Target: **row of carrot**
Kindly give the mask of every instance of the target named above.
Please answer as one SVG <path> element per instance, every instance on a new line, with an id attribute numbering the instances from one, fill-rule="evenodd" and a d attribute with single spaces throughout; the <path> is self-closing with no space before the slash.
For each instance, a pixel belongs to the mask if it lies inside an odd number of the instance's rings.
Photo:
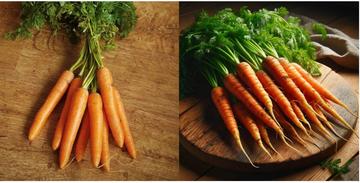
<path id="1" fill-rule="evenodd" d="M 347 108 L 345 105 L 325 88 L 320 85 L 315 79 L 296 63 L 289 63 L 286 59 L 267 56 L 263 62 L 263 66 L 266 70 L 266 72 L 262 70 L 255 72 L 247 62 L 242 62 L 237 67 L 237 76 L 228 72 L 223 78 L 224 88 L 217 85 L 215 80 L 210 73 L 205 74 L 213 88 L 211 93 L 213 101 L 228 130 L 251 163 L 251 159 L 249 158 L 242 145 L 236 119 L 248 130 L 254 140 L 265 153 L 272 157 L 268 150 L 264 146 L 262 140 L 275 152 L 278 153 L 271 143 L 264 125 L 274 130 L 285 144 L 300 155 L 303 154 L 288 143 L 289 139 L 285 134 L 285 132 L 294 140 L 302 145 L 306 145 L 305 141 L 296 130 L 299 129 L 306 134 L 307 140 L 316 145 L 313 138 L 310 134 L 315 135 L 312 126 L 317 128 L 323 136 L 335 143 L 335 139 L 324 126 L 328 127 L 334 134 L 342 138 L 334 129 L 332 125 L 326 118 L 322 110 L 324 110 L 340 121 L 342 125 L 352 130 L 354 129 L 328 104 L 328 100 Z M 231 105 L 230 98 L 227 91 L 231 93 L 237 100 L 236 104 Z"/>
<path id="2" fill-rule="evenodd" d="M 52 145 L 53 150 L 59 150 L 59 162 L 60 168 L 65 168 L 69 163 L 72 151 L 74 149 L 76 159 L 79 163 L 83 158 L 88 142 L 90 142 L 90 149 L 91 161 L 96 168 L 103 167 L 106 171 L 110 171 L 109 129 L 116 145 L 122 148 L 124 144 L 131 158 L 136 158 L 136 152 L 134 142 L 130 131 L 128 122 L 120 94 L 113 84 L 113 79 L 110 70 L 104 66 L 101 60 L 100 55 L 95 53 L 87 57 L 79 59 L 70 69 L 63 72 L 50 92 L 45 101 L 36 115 L 29 132 L 28 138 L 31 142 L 39 135 L 41 130 L 47 122 L 49 117 L 61 99 L 67 91 L 65 102 L 55 129 Z M 87 47 L 93 40 L 87 40 L 81 53 L 83 54 L 89 51 Z M 75 77 L 76 71 L 79 71 L 77 77 Z"/>

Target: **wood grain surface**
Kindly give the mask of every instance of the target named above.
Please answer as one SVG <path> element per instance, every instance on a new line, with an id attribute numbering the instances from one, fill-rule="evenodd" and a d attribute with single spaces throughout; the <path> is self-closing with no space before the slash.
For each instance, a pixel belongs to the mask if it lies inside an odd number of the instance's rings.
<path id="1" fill-rule="evenodd" d="M 139 158 L 133 160 L 124 152 L 114 146 L 112 140 L 110 147 L 111 157 L 111 172 L 107 173 L 95 168 L 91 164 L 88 150 L 84 161 L 80 163 L 74 162 L 64 170 L 59 169 L 57 152 L 53 152 L 50 145 L 53 133 L 63 102 L 61 102 L 36 140 L 30 145 L 27 139 L 28 129 L 36 112 L 44 100 L 60 73 L 74 62 L 79 53 L 80 44 L 72 46 L 64 34 L 60 34 L 55 38 L 50 38 L 50 32 L 46 29 L 41 30 L 34 38 L 26 40 L 8 41 L 3 39 L 4 33 L 13 29 L 17 26 L 20 20 L 20 3 L 0 3 L 0 127 L 0 180 L 167 180 L 175 179 L 178 172 L 178 28 L 178 3 L 136 3 L 138 18 L 138 22 L 136 28 L 127 38 L 117 41 L 117 49 L 104 53 L 104 63 L 112 72 L 115 86 L 120 90 L 129 120 Z"/>
<path id="2" fill-rule="evenodd" d="M 301 168 L 316 163 L 336 152 L 336 145 L 320 135 L 313 136 L 318 147 L 308 141 L 305 147 L 295 142 L 294 147 L 301 151 L 301 155 L 290 149 L 274 135 L 272 135 L 271 141 L 282 157 L 275 154 L 272 159 L 260 149 L 247 131 L 242 126 L 240 131 L 242 142 L 246 151 L 254 163 L 261 168 L 253 168 L 243 154 L 232 140 L 220 117 L 218 116 L 215 108 L 209 99 L 204 98 L 203 100 L 184 113 L 180 117 L 180 142 L 187 150 L 202 160 L 215 166 L 243 172 L 277 172 Z M 322 76 L 317 79 L 323 86 L 327 88 L 336 96 L 343 101 L 357 114 L 358 110 L 358 106 L 357 97 L 349 85 L 345 83 L 341 77 L 326 66 L 322 65 L 321 68 Z M 336 110 L 354 128 L 358 119 L 340 107 L 333 105 Z M 335 125 L 334 128 L 342 137 L 349 138 L 352 132 L 351 130 Z M 346 142 L 335 136 L 338 148 Z M 336 119 L 328 118 L 333 124 L 337 124 Z M 304 139 L 307 139 L 304 133 L 299 135 Z M 313 128 L 316 132 L 316 128 L 313 124 Z"/>

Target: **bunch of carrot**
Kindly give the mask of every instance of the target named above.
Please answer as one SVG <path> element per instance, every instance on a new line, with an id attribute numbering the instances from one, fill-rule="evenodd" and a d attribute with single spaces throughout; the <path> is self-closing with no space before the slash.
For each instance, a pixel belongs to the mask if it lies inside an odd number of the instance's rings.
<path id="1" fill-rule="evenodd" d="M 212 17 L 207 15 L 197 19 L 196 23 L 182 34 L 182 54 L 183 62 L 188 62 L 206 79 L 211 86 L 211 98 L 231 136 L 253 166 L 255 167 L 242 145 L 237 121 L 244 126 L 261 149 L 272 158 L 272 156 L 264 146 L 263 141 L 276 153 L 278 153 L 271 143 L 267 132 L 268 128 L 275 131 L 285 145 L 301 155 L 303 154 L 290 144 L 290 138 L 302 145 L 306 146 L 305 138 L 299 135 L 299 130 L 305 134 L 306 140 L 316 145 L 313 139 L 315 128 L 326 138 L 332 142 L 337 142 L 328 129 L 341 138 L 323 113 L 325 112 L 332 116 L 344 126 L 355 131 L 335 110 L 328 102 L 332 101 L 350 111 L 346 105 L 318 82 L 304 69 L 298 63 L 290 63 L 287 58 L 280 57 L 277 51 L 269 40 L 255 40 L 247 33 L 248 29 L 237 16 L 228 10 Z M 235 102 L 231 102 L 231 98 L 235 98 Z"/>
<path id="2" fill-rule="evenodd" d="M 83 39 L 83 45 L 78 60 L 67 70 L 63 72 L 50 92 L 45 101 L 37 113 L 29 131 L 28 139 L 33 142 L 47 122 L 49 117 L 63 96 L 67 93 L 65 103 L 55 129 L 52 145 L 53 150 L 59 150 L 59 160 L 60 168 L 65 168 L 69 163 L 73 148 L 77 162 L 82 160 L 89 140 L 90 142 L 90 152 L 93 165 L 98 168 L 102 166 L 105 170 L 110 171 L 109 133 L 111 133 L 116 145 L 122 148 L 124 144 L 130 156 L 136 159 L 136 151 L 119 91 L 115 88 L 110 70 L 103 65 L 101 51 L 115 46 L 114 41 L 116 36 L 125 37 L 135 26 L 137 18 L 133 2 L 23 2 L 21 16 L 22 21 L 18 28 L 6 34 L 8 39 L 26 38 L 31 37 L 33 30 L 38 30 L 46 24 L 50 27 L 54 35 L 61 30 L 65 31 L 73 42 Z"/>
<path id="3" fill-rule="evenodd" d="M 81 57 L 70 69 L 63 72 L 50 92 L 44 103 L 36 114 L 35 118 L 31 126 L 28 137 L 31 142 L 37 137 L 47 121 L 49 117 L 60 100 L 67 91 L 65 102 L 59 119 L 57 123 L 52 142 L 52 148 L 54 151 L 59 149 L 59 160 L 60 168 L 65 168 L 69 161 L 73 148 L 78 162 L 83 159 L 88 141 L 90 141 L 90 147 L 91 161 L 95 167 L 102 167 L 109 172 L 110 168 L 109 135 L 109 128 L 114 139 L 116 145 L 122 148 L 125 145 L 128 152 L 132 158 L 136 158 L 136 151 L 123 104 L 119 92 L 113 84 L 113 79 L 110 70 L 103 65 L 99 52 L 91 54 L 89 54 L 88 45 L 94 45 L 99 44 L 92 39 L 87 39 L 85 44 L 81 52 Z M 74 75 L 79 69 L 78 76 Z"/>

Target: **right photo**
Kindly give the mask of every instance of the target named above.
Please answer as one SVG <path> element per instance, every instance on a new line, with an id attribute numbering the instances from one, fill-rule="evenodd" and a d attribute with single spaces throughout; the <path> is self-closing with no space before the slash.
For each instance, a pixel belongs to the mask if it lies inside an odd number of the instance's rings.
<path id="1" fill-rule="evenodd" d="M 359 138 L 358 134 L 359 92 L 359 2 L 179 2 L 179 13 L 180 34 L 179 41 L 179 142 L 179 180 L 284 180 L 323 181 L 332 180 L 359 181 Z"/>

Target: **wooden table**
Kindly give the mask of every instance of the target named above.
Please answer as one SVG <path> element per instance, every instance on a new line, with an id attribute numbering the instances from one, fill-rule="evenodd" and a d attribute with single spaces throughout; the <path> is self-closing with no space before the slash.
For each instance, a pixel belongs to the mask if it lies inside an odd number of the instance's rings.
<path id="1" fill-rule="evenodd" d="M 340 177 L 333 177 L 329 171 L 321 169 L 318 165 L 310 167 L 298 172 L 284 175 L 248 175 L 230 171 L 215 167 L 199 160 L 180 146 L 180 168 L 179 179 L 184 180 L 247 180 L 259 179 L 286 180 L 359 180 L 358 165 L 358 138 L 352 134 L 351 140 L 347 143 L 335 154 L 330 158 L 340 158 L 343 163 L 351 159 L 355 160 L 350 166 L 351 171 L 347 174 Z M 281 6 L 287 7 L 290 12 L 307 16 L 332 27 L 337 28 L 352 37 L 358 39 L 358 3 L 352 3 L 343 4 L 329 3 L 315 4 L 307 3 L 180 3 L 180 28 L 181 30 L 190 25 L 194 20 L 194 14 L 198 13 L 202 8 L 212 13 L 220 9 L 227 7 L 231 7 L 235 9 L 245 5 L 254 10 L 264 7 L 270 9 Z M 325 64 L 341 75 L 353 88 L 356 93 L 359 94 L 359 74 L 357 70 L 348 70 L 336 65 L 335 63 L 329 60 L 322 60 L 321 63 Z M 188 108 L 184 103 L 192 102 L 190 97 L 186 102 L 180 102 L 180 114 Z"/>
<path id="2" fill-rule="evenodd" d="M 125 39 L 117 41 L 117 49 L 104 53 L 104 61 L 106 66 L 111 69 L 116 87 L 120 90 L 129 120 L 138 153 L 138 158 L 133 160 L 124 152 L 114 146 L 112 140 L 110 148 L 112 158 L 111 163 L 112 172 L 107 173 L 93 167 L 91 163 L 88 150 L 84 161 L 80 163 L 74 162 L 64 170 L 59 170 L 57 152 L 53 152 L 50 146 L 55 125 L 60 113 L 63 101 L 50 118 L 47 124 L 34 142 L 30 145 L 27 139 L 28 129 L 36 112 L 45 99 L 45 97 L 61 72 L 72 64 L 79 55 L 80 44 L 76 45 L 70 44 L 66 36 L 61 33 L 55 38 L 50 38 L 50 31 L 44 28 L 32 39 L 13 41 L 3 40 L 4 33 L 13 29 L 18 25 L 20 12 L 20 3 L 0 3 L 0 99 L 0 180 L 165 180 L 175 179 L 178 172 L 178 34 L 179 30 L 178 17 L 178 3 L 173 3 L 136 3 L 138 15 L 138 22 L 135 30 Z"/>

